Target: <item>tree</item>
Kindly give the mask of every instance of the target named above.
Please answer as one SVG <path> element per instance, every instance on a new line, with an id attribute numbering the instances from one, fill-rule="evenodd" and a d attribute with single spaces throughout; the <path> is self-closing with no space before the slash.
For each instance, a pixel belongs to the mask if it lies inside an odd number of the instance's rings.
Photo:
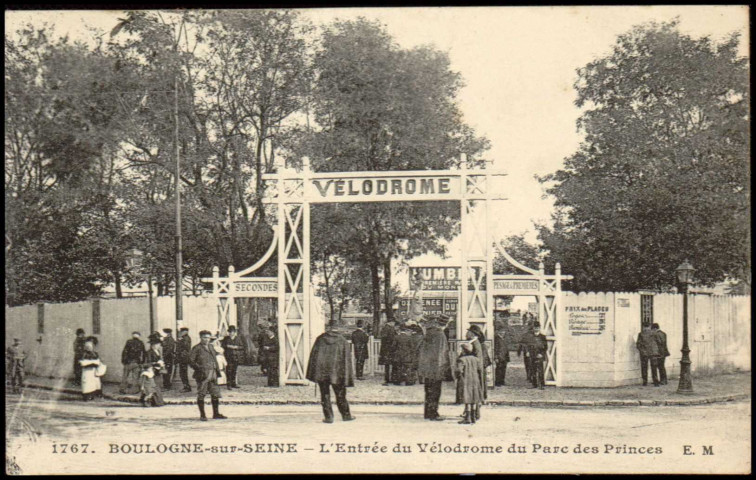
<path id="1" fill-rule="evenodd" d="M 619 36 L 611 54 L 578 70 L 576 106 L 586 109 L 577 124 L 586 136 L 578 151 L 566 160 L 564 168 L 539 180 L 550 185 L 547 192 L 555 197 L 557 209 L 553 228 L 541 227 L 539 237 L 551 257 L 560 261 L 565 270 L 575 276 L 577 290 L 632 290 L 644 288 L 664 288 L 674 283 L 674 269 L 687 257 L 695 264 L 697 281 L 706 285 L 729 278 L 750 282 L 750 262 L 749 71 L 748 60 L 737 55 L 739 39 L 736 34 L 719 43 L 707 37 L 693 38 L 679 32 L 677 21 L 666 23 L 641 25 Z"/>
<path id="2" fill-rule="evenodd" d="M 320 171 L 358 171 L 446 169 L 459 164 L 461 153 L 467 153 L 471 165 L 481 163 L 480 154 L 488 148 L 487 140 L 477 137 L 464 122 L 456 104 L 456 94 L 462 84 L 459 74 L 450 70 L 448 56 L 430 47 L 421 47 L 405 50 L 398 47 L 380 24 L 360 19 L 355 21 L 337 22 L 325 29 L 314 62 L 316 77 L 312 100 L 315 128 L 303 135 L 298 154 L 311 156 L 314 169 Z M 421 251 L 444 252 L 439 240 L 450 239 L 459 228 L 458 206 L 453 203 L 414 203 L 410 204 L 361 204 L 324 206 L 321 214 L 312 221 L 342 226 L 348 234 L 340 246 L 342 254 L 350 260 L 365 265 L 371 274 L 374 322 L 377 329 L 381 307 L 380 272 L 384 274 L 384 298 L 387 315 L 391 315 L 391 260 L 401 255 L 411 257 Z M 322 242 L 333 242 L 331 237 L 324 239 L 313 238 L 313 250 L 322 249 Z"/>

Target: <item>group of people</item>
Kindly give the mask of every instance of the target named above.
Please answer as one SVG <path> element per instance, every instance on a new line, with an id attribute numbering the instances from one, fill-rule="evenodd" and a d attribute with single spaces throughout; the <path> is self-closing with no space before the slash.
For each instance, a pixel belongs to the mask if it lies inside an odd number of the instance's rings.
<path id="1" fill-rule="evenodd" d="M 424 418 L 431 421 L 444 420 L 438 410 L 443 381 L 457 379 L 456 403 L 465 405 L 460 423 L 471 424 L 480 419 L 480 407 L 487 399 L 486 376 L 486 367 L 492 363 L 485 344 L 485 335 L 479 326 L 471 325 L 466 334 L 467 341 L 462 343 L 455 359 L 449 350 L 449 342 L 444 330 L 448 322 L 448 316 L 424 316 L 421 321 L 423 325 L 406 325 L 397 331 L 393 321 L 388 322 L 381 332 L 382 339 L 388 339 L 386 348 L 382 345 L 379 362 L 386 366 L 386 384 L 414 383 L 415 379 L 424 385 L 425 394 L 424 409 Z M 330 322 L 326 332 L 318 337 L 313 345 L 308 363 L 306 378 L 319 386 L 325 423 L 333 423 L 334 419 L 330 390 L 335 394 L 337 407 L 344 422 L 356 419 L 351 414 L 346 396 L 346 388 L 355 386 L 349 342 L 337 329 L 336 322 Z M 355 362 L 363 364 L 367 354 L 365 346 L 367 341 L 360 323 L 352 336 L 355 347 Z M 361 379 L 362 367 L 356 369 L 356 376 Z"/>
<path id="2" fill-rule="evenodd" d="M 653 384 L 656 387 L 668 384 L 665 364 L 666 357 L 671 356 L 667 346 L 667 334 L 661 330 L 658 323 L 645 323 L 636 341 L 636 346 L 640 354 L 642 383 L 644 387 L 648 385 L 648 369 L 650 364 Z"/>

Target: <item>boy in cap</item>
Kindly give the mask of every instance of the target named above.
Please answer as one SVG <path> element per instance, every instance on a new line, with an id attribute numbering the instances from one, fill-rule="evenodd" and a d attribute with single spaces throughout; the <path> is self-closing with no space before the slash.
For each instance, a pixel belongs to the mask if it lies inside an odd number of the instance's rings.
<path id="1" fill-rule="evenodd" d="M 189 357 L 189 363 L 195 372 L 193 376 L 197 383 L 197 402 L 200 413 L 200 421 L 207 421 L 204 405 L 205 395 L 210 394 L 214 419 L 223 419 L 228 418 L 219 413 L 219 401 L 221 395 L 217 380 L 220 375 L 220 369 L 216 359 L 217 353 L 210 343 L 212 336 L 211 332 L 204 330 L 200 332 L 200 343 L 192 348 Z"/>

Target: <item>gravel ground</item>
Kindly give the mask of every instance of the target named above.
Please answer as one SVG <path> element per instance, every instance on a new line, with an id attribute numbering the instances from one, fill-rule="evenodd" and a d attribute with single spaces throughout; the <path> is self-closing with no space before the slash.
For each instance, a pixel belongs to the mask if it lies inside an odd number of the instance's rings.
<path id="1" fill-rule="evenodd" d="M 750 396 L 751 384 L 750 372 L 746 372 L 694 378 L 693 383 L 695 394 L 682 396 L 676 393 L 678 378 L 671 378 L 668 385 L 659 387 L 637 385 L 613 388 L 565 388 L 547 387 L 543 390 L 528 388 L 522 364 L 512 363 L 507 373 L 507 386 L 489 389 L 488 402 L 492 404 L 537 405 L 554 405 L 563 404 L 569 406 L 594 405 L 642 405 L 706 403 Z M 242 388 L 233 390 L 221 389 L 224 401 L 230 403 L 310 403 L 320 401 L 315 385 L 304 386 L 266 387 L 266 379 L 256 367 L 240 367 L 239 382 Z M 382 376 L 368 376 L 364 381 L 356 381 L 355 387 L 348 390 L 348 397 L 351 402 L 386 404 L 422 403 L 424 394 L 423 386 L 419 384 L 408 386 L 382 386 Z M 181 386 L 178 380 L 171 391 L 163 392 L 167 403 L 188 403 L 196 401 L 196 393 L 180 393 Z M 27 383 L 48 388 L 74 389 L 73 385 L 65 384 L 60 380 L 35 377 L 27 377 Z M 106 396 L 128 401 L 137 401 L 138 395 L 122 395 L 118 393 L 118 385 L 106 384 L 103 389 Z M 442 403 L 454 403 L 454 383 L 445 381 L 442 392 Z"/>

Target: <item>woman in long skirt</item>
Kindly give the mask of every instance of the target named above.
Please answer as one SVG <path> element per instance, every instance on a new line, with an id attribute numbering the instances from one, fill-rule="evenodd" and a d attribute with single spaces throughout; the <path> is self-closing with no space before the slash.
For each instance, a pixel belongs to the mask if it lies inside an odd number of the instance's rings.
<path id="1" fill-rule="evenodd" d="M 94 349 L 96 339 L 89 337 L 84 344 L 84 351 L 79 362 L 82 368 L 81 381 L 83 400 L 86 401 L 102 396 L 102 387 L 100 377 L 96 375 L 98 367 L 102 364 L 99 356 Z"/>
<path id="2" fill-rule="evenodd" d="M 165 365 L 162 357 L 161 342 L 159 338 L 150 336 L 150 348 L 147 352 L 146 357 L 147 363 L 142 366 L 142 371 L 140 377 L 140 389 L 141 391 L 140 400 L 145 407 L 148 403 L 153 406 L 161 406 L 165 404 L 162 395 L 162 374 L 165 369 Z"/>

